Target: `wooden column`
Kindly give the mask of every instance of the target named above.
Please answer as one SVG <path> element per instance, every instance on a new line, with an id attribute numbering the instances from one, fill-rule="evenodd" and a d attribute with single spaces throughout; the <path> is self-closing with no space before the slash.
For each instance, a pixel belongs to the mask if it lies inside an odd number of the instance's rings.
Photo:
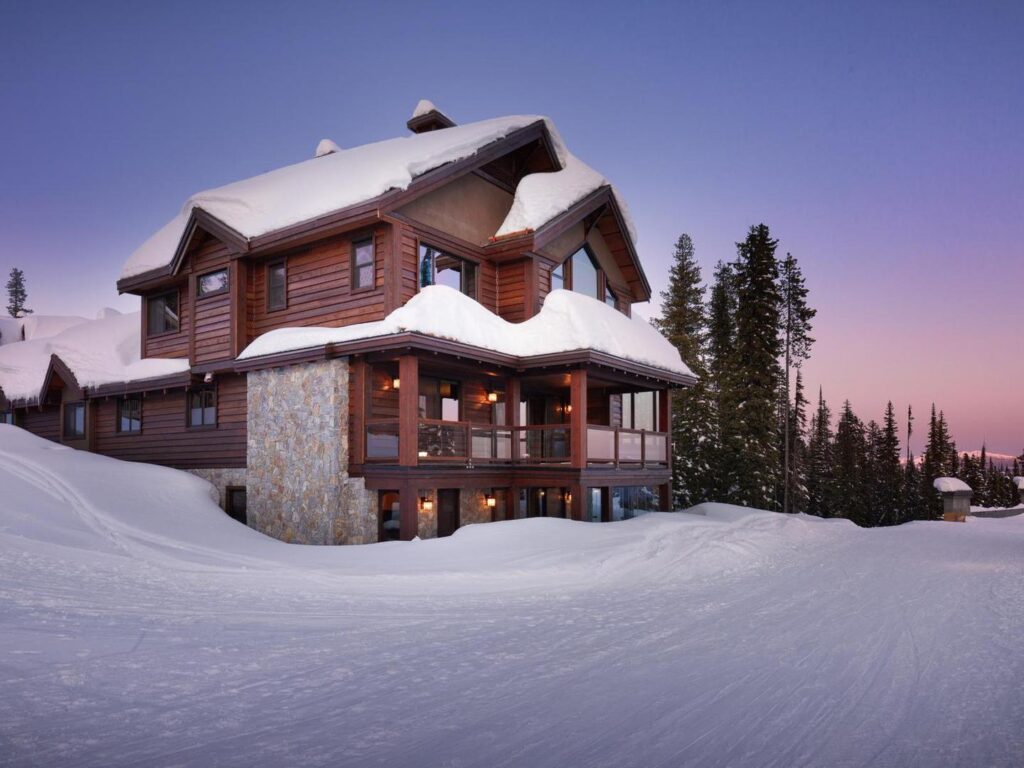
<path id="1" fill-rule="evenodd" d="M 673 464 L 672 426 L 671 422 L 672 408 L 672 390 L 667 388 L 660 391 L 659 402 L 658 427 L 661 432 L 667 433 L 666 444 L 666 462 L 670 472 Z M 671 511 L 672 507 L 671 498 L 673 489 L 670 481 L 665 487 L 662 493 L 663 498 L 661 503 L 663 511 Z M 664 500 L 667 495 L 668 501 Z"/>
<path id="2" fill-rule="evenodd" d="M 514 464 L 520 460 L 520 432 L 513 428 L 520 426 L 520 408 L 519 404 L 521 397 L 521 382 L 517 376 L 507 378 L 505 395 L 506 403 L 506 425 L 513 427 L 512 432 L 511 457 Z"/>
<path id="3" fill-rule="evenodd" d="M 612 487 L 603 487 L 601 490 L 601 518 L 602 522 L 610 522 L 612 518 Z"/>
<path id="4" fill-rule="evenodd" d="M 410 541 L 418 535 L 418 516 L 419 506 L 418 489 L 414 483 L 405 483 L 401 488 L 399 494 L 400 528 L 399 536 L 402 541 Z"/>
<path id="5" fill-rule="evenodd" d="M 247 271 L 244 264 L 239 259 L 233 259 L 229 265 L 230 321 L 230 341 L 232 357 L 237 357 L 244 349 L 248 342 L 246 330 L 247 312 L 246 298 L 247 284 Z"/>
<path id="6" fill-rule="evenodd" d="M 577 483 L 569 486 L 568 491 L 571 495 L 571 502 L 569 506 L 568 513 L 571 519 L 581 521 L 585 519 L 586 513 L 586 501 L 585 494 L 590 490 Z"/>
<path id="7" fill-rule="evenodd" d="M 352 401 L 350 405 L 351 412 L 349 441 L 350 449 L 349 465 L 363 465 L 365 461 L 366 439 L 366 420 L 369 415 L 367 411 L 369 402 L 368 370 L 369 366 L 363 358 L 352 358 L 350 362 L 350 375 L 352 383 L 351 392 Z"/>
<path id="8" fill-rule="evenodd" d="M 659 486 L 659 509 L 662 511 L 673 511 L 672 494 L 672 487 L 671 483 L 666 483 L 666 484 Z"/>
<path id="9" fill-rule="evenodd" d="M 587 372 L 585 368 L 571 370 L 570 401 L 572 410 L 570 415 L 571 441 L 571 466 L 578 469 L 584 469 L 587 465 L 587 439 L 586 428 L 587 406 Z"/>
<path id="10" fill-rule="evenodd" d="M 392 221 L 388 231 L 387 247 L 383 256 L 384 272 L 384 312 L 389 313 L 402 305 L 401 293 L 402 269 L 402 240 L 404 227 L 401 223 Z"/>
<path id="11" fill-rule="evenodd" d="M 399 357 L 399 465 L 404 466 L 416 466 L 418 462 L 418 358 L 410 353 Z"/>

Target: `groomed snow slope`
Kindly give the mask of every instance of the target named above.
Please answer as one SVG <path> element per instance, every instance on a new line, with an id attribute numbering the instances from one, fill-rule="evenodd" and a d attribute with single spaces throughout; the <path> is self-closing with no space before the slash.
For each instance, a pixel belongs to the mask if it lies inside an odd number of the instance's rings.
<path id="1" fill-rule="evenodd" d="M 515 356 L 541 355 L 586 349 L 601 351 L 622 358 L 687 375 L 693 375 L 680 357 L 677 349 L 649 323 L 638 317 L 629 317 L 595 299 L 567 290 L 555 290 L 548 294 L 539 313 L 522 323 L 510 323 L 463 294 L 447 286 L 436 285 L 421 289 L 413 298 L 381 320 L 336 328 L 320 327 L 283 328 L 267 332 L 253 341 L 238 358 L 245 359 L 406 332 L 417 332 Z"/>
<path id="2" fill-rule="evenodd" d="M 5 765 L 602 766 L 1020 766 L 1023 757 L 1024 519 L 972 520 L 966 524 L 916 523 L 886 530 L 859 530 L 849 524 L 708 505 L 691 514 L 655 515 L 603 526 L 541 519 L 467 527 L 449 539 L 343 548 L 298 547 L 267 539 L 230 520 L 215 506 L 203 481 L 179 472 L 78 453 L 0 424 L 0 762 Z"/>

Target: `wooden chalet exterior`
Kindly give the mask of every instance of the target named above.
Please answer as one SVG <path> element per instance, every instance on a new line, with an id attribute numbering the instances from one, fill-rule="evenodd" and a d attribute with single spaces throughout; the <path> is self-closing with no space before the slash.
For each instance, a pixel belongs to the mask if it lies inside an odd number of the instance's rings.
<path id="1" fill-rule="evenodd" d="M 542 515 L 601 521 L 670 506 L 671 444 L 668 434 L 671 391 L 693 382 L 690 376 L 590 349 L 523 358 L 411 331 L 243 359 L 238 356 L 252 341 L 275 329 L 309 326 L 337 327 L 382 320 L 416 295 L 427 271 L 506 320 L 517 323 L 537 315 L 550 291 L 559 286 L 582 292 L 628 316 L 633 303 L 649 300 L 651 292 L 612 188 L 602 185 L 538 228 L 495 238 L 524 175 L 559 170 L 553 139 L 539 120 L 471 154 L 418 176 L 408 187 L 263 236 L 248 239 L 200 208 L 194 208 L 170 265 L 119 280 L 118 290 L 141 296 L 141 357 L 188 358 L 191 370 L 172 377 L 82 389 L 56 358 L 39 403 L 13 407 L 15 423 L 43 436 L 115 457 L 188 469 L 218 484 L 226 508 L 258 529 L 293 542 L 344 543 L 448 534 L 464 523 Z M 343 416 L 337 425 L 317 423 L 324 378 L 294 386 L 315 392 L 299 402 L 263 393 L 293 386 L 294 378 L 268 381 L 267 376 L 299 376 L 304 371 L 327 371 L 343 380 Z M 304 453 L 341 457 L 318 472 L 343 478 L 307 477 L 300 497 L 288 477 L 313 473 Z M 409 120 L 412 132 L 447 129 L 454 124 L 438 112 Z M 301 511 L 316 506 L 334 508 L 308 525 Z M 308 445 L 292 446 L 308 430 Z"/>

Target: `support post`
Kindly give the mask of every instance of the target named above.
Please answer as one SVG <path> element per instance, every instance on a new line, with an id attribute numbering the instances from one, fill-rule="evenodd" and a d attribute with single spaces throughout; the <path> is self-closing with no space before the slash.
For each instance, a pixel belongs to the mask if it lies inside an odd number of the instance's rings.
<path id="1" fill-rule="evenodd" d="M 399 498 L 400 520 L 400 539 L 404 541 L 410 541 L 418 535 L 418 511 L 419 507 L 418 488 L 412 483 L 405 483 L 400 490 Z"/>
<path id="2" fill-rule="evenodd" d="M 360 358 L 350 359 L 350 375 L 352 379 L 352 393 L 353 399 L 352 408 L 351 431 L 349 438 L 351 448 L 350 453 L 350 466 L 359 466 L 365 463 L 366 427 L 367 410 L 369 401 L 368 392 L 368 365 L 364 359 Z"/>
<path id="3" fill-rule="evenodd" d="M 521 383 L 518 377 L 512 376 L 507 379 L 505 392 L 506 404 L 505 414 L 506 418 L 506 425 L 511 427 L 512 442 L 511 447 L 511 460 L 513 464 L 518 463 L 520 459 L 520 432 L 516 427 L 520 426 L 520 415 Z"/>
<path id="4" fill-rule="evenodd" d="M 578 469 L 584 469 L 587 465 L 587 435 L 586 431 L 587 411 L 587 371 L 583 368 L 571 370 L 570 383 L 570 402 L 572 410 L 570 415 L 571 443 L 571 467 Z"/>
<path id="5" fill-rule="evenodd" d="M 418 358 L 410 353 L 399 357 L 399 466 L 416 466 L 418 462 Z"/>

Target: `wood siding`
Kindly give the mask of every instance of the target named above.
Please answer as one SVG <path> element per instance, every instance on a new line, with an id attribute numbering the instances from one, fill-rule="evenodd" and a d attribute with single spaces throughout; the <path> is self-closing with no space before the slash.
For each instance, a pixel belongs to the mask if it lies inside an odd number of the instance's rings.
<path id="1" fill-rule="evenodd" d="M 528 261 L 520 261 L 501 264 L 498 269 L 498 281 L 496 303 L 497 314 L 510 322 L 521 322 L 527 318 L 526 308 L 527 302 Z"/>
<path id="2" fill-rule="evenodd" d="M 187 358 L 189 354 L 189 335 L 191 331 L 191 317 L 188 296 L 188 284 L 186 280 L 170 290 L 178 290 L 179 320 L 179 330 L 174 333 L 163 334 L 150 337 L 147 332 L 148 307 L 147 303 L 150 296 L 155 296 L 167 293 L 169 289 L 161 289 L 150 293 L 143 297 L 141 304 L 142 342 L 142 357 Z"/>
<path id="3" fill-rule="evenodd" d="M 178 468 L 246 467 L 246 379 L 245 375 L 217 377 L 217 428 L 191 429 L 187 427 L 185 390 L 148 393 L 142 399 L 142 431 L 132 435 L 117 432 L 117 398 L 113 397 L 94 401 L 93 420 L 94 450 L 105 455 L 132 461 L 141 461 Z"/>
<path id="4" fill-rule="evenodd" d="M 40 437 L 57 442 L 61 441 L 61 407 L 57 405 L 52 405 L 41 408 L 31 407 L 27 409 L 18 418 L 18 426 Z"/>

